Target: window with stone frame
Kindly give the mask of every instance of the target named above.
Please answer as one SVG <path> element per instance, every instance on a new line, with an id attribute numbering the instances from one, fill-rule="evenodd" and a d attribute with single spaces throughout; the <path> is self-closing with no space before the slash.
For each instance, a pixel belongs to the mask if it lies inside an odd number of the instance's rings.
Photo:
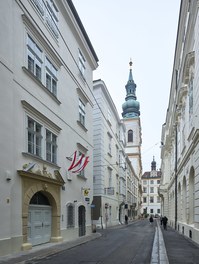
<path id="1" fill-rule="evenodd" d="M 154 197 L 152 196 L 150 196 L 150 203 L 154 203 Z"/>
<path id="2" fill-rule="evenodd" d="M 84 78 L 85 78 L 85 74 L 86 66 L 85 65 L 86 61 L 81 51 L 79 49 L 79 68 L 80 72 L 83 77 Z"/>
<path id="3" fill-rule="evenodd" d="M 57 163 L 57 136 L 47 129 L 46 130 L 46 160 L 53 163 Z"/>
<path id="4" fill-rule="evenodd" d="M 143 187 L 143 193 L 147 193 L 147 187 Z"/>
<path id="5" fill-rule="evenodd" d="M 58 13 L 59 15 L 58 9 L 53 0 L 45 0 L 47 1 L 39 0 L 31 0 L 39 14 L 43 19 L 44 22 L 45 20 L 45 23 L 50 30 L 54 37 L 58 38 L 59 37 L 58 24 L 59 20 L 58 17 Z"/>
<path id="6" fill-rule="evenodd" d="M 85 105 L 81 99 L 79 97 L 79 121 L 81 124 L 81 125 L 85 126 L 85 120 L 86 114 L 85 109 Z"/>
<path id="7" fill-rule="evenodd" d="M 41 157 L 42 155 L 42 125 L 37 122 L 31 118 L 29 116 L 28 119 L 28 124 L 27 128 L 28 138 L 28 153 Z"/>
<path id="8" fill-rule="evenodd" d="M 41 48 L 40 48 L 29 34 L 27 34 L 27 68 L 42 84 L 42 85 L 46 87 L 50 93 L 52 93 L 56 98 L 57 96 L 57 85 L 58 79 L 57 74 L 58 76 L 58 71 L 57 69 L 52 62 Z"/>
<path id="9" fill-rule="evenodd" d="M 150 187 L 150 193 L 154 193 L 154 187 Z"/>
<path id="10" fill-rule="evenodd" d="M 57 69 L 55 67 L 47 57 L 46 56 L 45 65 L 45 79 L 46 77 L 45 83 L 46 87 L 53 95 L 57 96 Z"/>
<path id="11" fill-rule="evenodd" d="M 28 35 L 27 38 L 27 53 L 28 59 L 27 57 L 28 65 L 28 69 L 38 80 L 42 81 L 42 71 L 43 57 L 43 53 L 42 51 L 32 38 Z"/>

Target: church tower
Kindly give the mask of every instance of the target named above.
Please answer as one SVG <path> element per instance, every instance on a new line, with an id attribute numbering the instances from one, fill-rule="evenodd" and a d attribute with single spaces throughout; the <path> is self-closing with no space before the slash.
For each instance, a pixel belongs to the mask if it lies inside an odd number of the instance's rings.
<path id="1" fill-rule="evenodd" d="M 142 141 L 141 136 L 140 110 L 140 105 L 138 101 L 137 102 L 136 91 L 136 85 L 133 79 L 132 70 L 132 62 L 131 60 L 129 64 L 130 66 L 129 77 L 127 83 L 125 87 L 126 91 L 126 94 L 125 101 L 122 106 L 123 111 L 122 114 L 123 119 L 122 120 L 126 128 L 126 142 L 127 142 L 125 151 L 128 156 L 137 175 L 141 180 L 142 172 L 141 151 L 141 145 Z"/>

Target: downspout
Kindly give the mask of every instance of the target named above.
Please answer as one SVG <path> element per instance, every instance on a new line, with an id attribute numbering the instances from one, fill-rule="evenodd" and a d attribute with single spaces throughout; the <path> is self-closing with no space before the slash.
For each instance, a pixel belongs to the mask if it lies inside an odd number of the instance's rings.
<path id="1" fill-rule="evenodd" d="M 178 159 L 177 155 L 178 153 L 177 148 L 178 142 L 177 144 L 178 139 L 177 134 L 178 130 L 177 127 L 177 121 L 176 119 L 175 126 L 175 230 L 177 230 L 177 214 L 178 208 L 177 208 L 178 206 L 177 205 L 178 201 L 177 196 L 177 159 Z M 176 70 L 176 96 L 177 94 L 177 84 L 178 74 L 178 70 Z M 176 112 L 177 110 L 177 104 L 176 106 Z"/>

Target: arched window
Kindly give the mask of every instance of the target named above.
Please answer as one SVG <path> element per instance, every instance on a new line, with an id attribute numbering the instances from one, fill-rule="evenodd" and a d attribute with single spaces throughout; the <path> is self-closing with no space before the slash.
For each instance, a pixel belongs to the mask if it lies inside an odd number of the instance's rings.
<path id="1" fill-rule="evenodd" d="M 190 171 L 189 178 L 189 224 L 193 224 L 194 222 L 194 206 L 195 194 L 195 190 L 194 186 L 195 186 L 194 180 L 195 176 L 195 172 L 193 167 L 192 166 Z"/>
<path id="2" fill-rule="evenodd" d="M 74 228 L 75 224 L 75 217 L 74 213 L 75 215 L 74 209 L 74 205 L 70 203 L 66 206 L 67 208 L 67 228 Z"/>
<path id="3" fill-rule="evenodd" d="M 133 142 L 133 130 L 129 130 L 128 133 L 128 142 Z"/>
<path id="4" fill-rule="evenodd" d="M 48 198 L 43 194 L 40 192 L 38 192 L 34 194 L 30 201 L 30 204 L 39 205 L 50 205 Z"/>

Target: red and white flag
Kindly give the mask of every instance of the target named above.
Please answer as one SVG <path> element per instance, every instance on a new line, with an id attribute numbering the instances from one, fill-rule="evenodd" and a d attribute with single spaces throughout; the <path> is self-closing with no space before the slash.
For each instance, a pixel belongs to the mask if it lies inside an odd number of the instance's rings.
<path id="1" fill-rule="evenodd" d="M 73 155 L 73 159 L 71 164 L 69 168 L 68 167 L 68 171 L 70 171 L 74 173 L 80 172 L 85 168 L 89 161 L 88 158 L 89 160 L 89 156 L 85 157 L 85 155 L 83 154 L 80 155 L 78 159 L 77 156 L 77 151 L 75 151 Z M 72 169 L 77 168 L 74 170 Z"/>

